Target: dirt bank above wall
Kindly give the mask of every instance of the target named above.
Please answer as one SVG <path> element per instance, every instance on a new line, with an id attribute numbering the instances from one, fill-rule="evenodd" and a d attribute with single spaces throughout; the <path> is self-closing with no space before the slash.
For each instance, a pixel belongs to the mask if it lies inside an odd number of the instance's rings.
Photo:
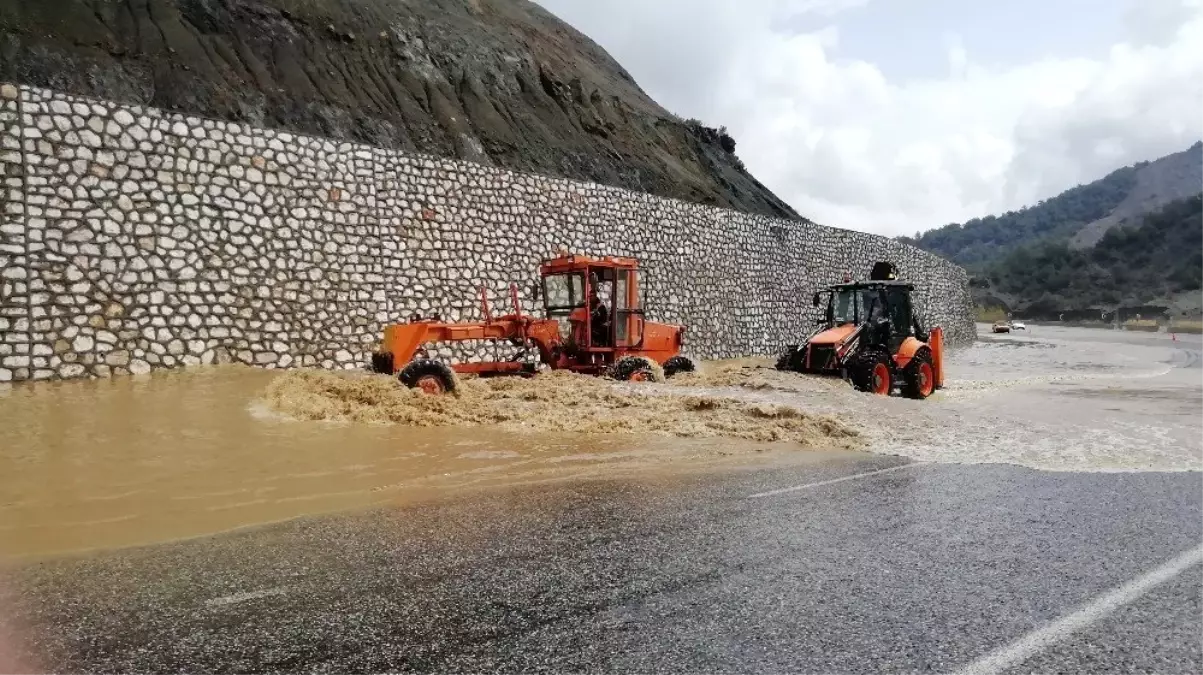
<path id="1" fill-rule="evenodd" d="M 477 287 L 483 284 L 502 302 L 511 281 L 518 282 L 527 311 L 536 309 L 527 295 L 540 261 L 563 245 L 578 253 L 635 256 L 642 260 L 649 318 L 687 324 L 687 352 L 704 359 L 775 353 L 810 329 L 816 314 L 808 300 L 816 287 L 839 280 L 846 269 L 862 277 L 877 259 L 893 260 L 903 278 L 918 284 L 917 300 L 929 323 L 945 325 L 951 344 L 972 341 L 975 332 L 965 271 L 926 252 L 877 236 L 676 201 L 609 187 L 510 171 L 73 97 L 40 89 L 4 85 L 0 90 L 0 172 L 7 189 L 0 194 L 0 334 L 0 381 L 98 376 L 228 360 L 271 367 L 362 368 L 386 323 L 434 310 L 451 320 L 479 318 Z M 446 357 L 482 358 L 489 347 L 471 345 Z"/>
<path id="2" fill-rule="evenodd" d="M 603 184 L 775 217 L 799 217 L 742 166 L 730 137 L 692 121 L 681 120 L 652 100 L 614 58 L 589 38 L 530 0 L 5 0 L 0 3 L 0 78 L 63 92 L 305 134 Z"/>

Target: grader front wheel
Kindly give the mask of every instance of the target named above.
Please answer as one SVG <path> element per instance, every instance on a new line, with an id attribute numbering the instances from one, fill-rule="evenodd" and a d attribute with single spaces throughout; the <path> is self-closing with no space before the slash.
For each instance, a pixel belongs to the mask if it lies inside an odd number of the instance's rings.
<path id="1" fill-rule="evenodd" d="M 393 371 L 393 357 L 392 353 L 384 351 L 372 352 L 369 370 L 372 372 L 382 374 L 391 375 Z"/>
<path id="2" fill-rule="evenodd" d="M 453 394 L 457 393 L 457 380 L 453 371 L 445 364 L 437 361 L 426 359 L 421 359 L 411 362 L 402 369 L 398 377 L 402 384 L 410 388 L 416 388 L 429 395 Z"/>

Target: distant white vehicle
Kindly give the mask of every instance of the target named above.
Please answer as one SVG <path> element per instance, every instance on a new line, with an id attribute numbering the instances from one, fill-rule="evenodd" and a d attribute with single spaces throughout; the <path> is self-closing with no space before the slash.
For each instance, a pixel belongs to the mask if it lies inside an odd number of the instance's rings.
<path id="1" fill-rule="evenodd" d="M 1023 322 L 1017 321 L 1010 321 L 1010 328 L 1013 330 L 1027 330 L 1026 326 Z"/>

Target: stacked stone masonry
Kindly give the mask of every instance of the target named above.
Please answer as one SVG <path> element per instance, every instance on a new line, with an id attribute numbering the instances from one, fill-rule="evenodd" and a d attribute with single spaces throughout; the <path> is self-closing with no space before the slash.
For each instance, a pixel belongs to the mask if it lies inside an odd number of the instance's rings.
<path id="1" fill-rule="evenodd" d="M 816 287 L 838 281 L 846 269 L 862 277 L 876 260 L 891 260 L 918 287 L 917 300 L 929 323 L 943 324 L 952 343 L 970 342 L 974 334 L 966 273 L 951 263 L 886 238 L 799 222 L 783 221 L 599 186 L 227 123 L 73 97 L 40 89 L 3 84 L 0 95 L 0 381 L 105 376 L 198 364 L 236 361 L 266 367 L 363 368 L 385 325 L 421 311 L 460 321 L 480 319 L 478 288 L 485 285 L 494 303 L 506 307 L 509 282 L 518 282 L 527 312 L 537 309 L 527 294 L 541 261 L 563 246 L 582 254 L 636 256 L 642 263 L 649 318 L 687 325 L 687 352 L 701 359 L 771 354 L 811 329 L 816 313 L 808 300 Z M 510 347 L 472 344 L 437 351 L 448 359 L 494 358 Z"/>

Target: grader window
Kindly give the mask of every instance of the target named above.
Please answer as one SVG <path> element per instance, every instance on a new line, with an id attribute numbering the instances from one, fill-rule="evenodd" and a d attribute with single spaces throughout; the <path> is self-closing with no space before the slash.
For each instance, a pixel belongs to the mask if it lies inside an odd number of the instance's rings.
<path id="1" fill-rule="evenodd" d="M 871 288 L 863 291 L 861 299 L 861 315 L 858 322 L 863 321 L 875 321 L 882 318 L 887 318 L 887 309 L 885 306 L 882 292 L 876 288 Z"/>
<path id="2" fill-rule="evenodd" d="M 614 338 L 613 334 L 614 302 L 616 277 L 614 268 L 598 267 L 592 267 L 589 271 L 589 282 L 591 286 L 591 293 L 596 294 L 590 296 L 589 303 L 592 346 L 612 346 Z"/>
<path id="3" fill-rule="evenodd" d="M 608 308 L 613 308 L 615 277 L 615 270 L 604 268 L 591 268 L 590 273 L 595 284 L 598 295 L 602 303 Z"/>
<path id="4" fill-rule="evenodd" d="M 544 278 L 544 292 L 545 306 L 548 312 L 566 311 L 585 305 L 584 290 L 584 278 L 581 273 L 552 274 Z"/>
<path id="5" fill-rule="evenodd" d="M 623 346 L 638 346 L 642 344 L 643 336 L 643 311 L 637 293 L 642 287 L 638 270 L 618 269 L 614 294 L 615 309 L 614 314 L 615 338 L 616 344 Z"/>
<path id="6" fill-rule="evenodd" d="M 617 274 L 617 280 L 615 292 L 615 314 L 616 318 L 615 329 L 615 339 L 617 343 L 622 344 L 628 340 L 628 315 L 629 275 L 629 270 L 619 270 Z"/>

